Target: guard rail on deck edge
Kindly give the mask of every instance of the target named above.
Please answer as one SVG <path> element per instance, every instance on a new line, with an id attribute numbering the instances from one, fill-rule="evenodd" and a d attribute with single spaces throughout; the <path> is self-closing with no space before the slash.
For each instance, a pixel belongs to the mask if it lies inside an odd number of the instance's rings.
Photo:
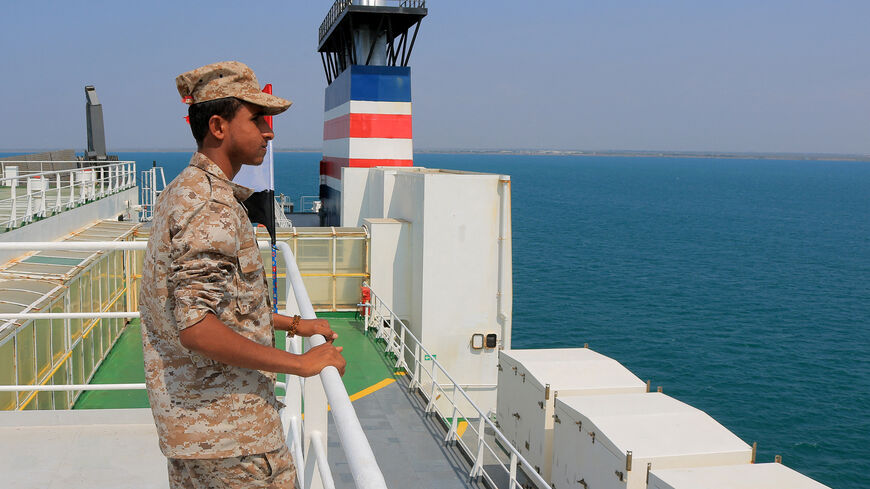
<path id="1" fill-rule="evenodd" d="M 80 165 L 78 161 L 55 161 L 49 162 L 4 160 L 0 164 L 2 171 L 0 178 L 0 186 L 10 188 L 10 197 L 0 199 L 0 225 L 8 230 L 63 211 L 135 186 L 135 163 L 131 161 L 120 161 L 80 168 L 76 167 L 64 170 L 42 171 L 19 170 L 18 165 L 29 165 L 46 163 Z M 25 193 L 19 196 L 17 189 L 20 182 L 25 185 Z M 50 199 L 54 200 L 54 204 L 49 204 Z M 4 216 L 8 210 L 9 217 Z"/>
<path id="2" fill-rule="evenodd" d="M 470 479 L 483 477 L 491 488 L 499 486 L 484 462 L 485 449 L 496 460 L 508 478 L 508 489 L 523 487 L 517 477 L 517 468 L 521 465 L 526 476 L 539 489 L 549 489 L 550 485 L 544 479 L 510 442 L 489 417 L 488 413 L 484 413 L 463 388 L 423 345 L 405 324 L 375 292 L 371 289 L 371 303 L 359 304 L 364 308 L 366 328 L 375 330 L 376 337 L 386 342 L 385 353 L 395 354 L 396 360 L 393 368 L 405 370 L 409 379 L 409 388 L 418 390 L 427 402 L 425 412 L 438 414 L 449 427 L 444 442 L 457 444 L 473 464 L 469 474 Z M 477 427 L 468 421 L 468 427 L 476 436 L 476 447 L 471 447 L 458 433 L 458 419 L 472 420 L 477 419 Z M 440 397 L 450 403 L 451 413 L 448 415 L 439 411 L 436 401 Z M 471 406 L 472 412 L 464 413 L 457 403 L 457 392 Z M 487 426 L 491 429 L 499 447 L 494 447 L 486 440 L 485 431 Z M 449 383 L 438 383 L 439 373 L 448 379 Z M 429 381 L 422 381 L 421 376 L 426 373 Z M 509 458 L 505 464 L 500 453 Z M 409 356 L 412 362 L 410 368 L 406 360 Z M 423 362 L 430 363 L 429 369 Z"/>

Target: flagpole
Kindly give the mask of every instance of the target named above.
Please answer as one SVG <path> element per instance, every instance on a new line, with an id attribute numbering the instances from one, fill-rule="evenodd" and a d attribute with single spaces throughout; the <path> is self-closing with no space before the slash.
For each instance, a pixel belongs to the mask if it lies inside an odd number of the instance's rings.
<path id="1" fill-rule="evenodd" d="M 277 258 L 276 233 L 270 236 L 271 240 L 272 278 L 273 292 L 272 296 L 273 312 L 278 313 L 278 287 Z M 270 167 L 272 169 L 270 177 L 270 187 L 269 204 L 266 213 L 274 229 L 275 226 L 275 213 L 274 182 L 274 165 L 272 160 Z M 274 160 L 272 144 L 271 139 L 267 144 L 269 157 Z M 263 91 L 268 94 L 272 94 L 272 84 L 266 84 Z M 264 116 L 270 128 L 273 128 L 273 116 Z"/>

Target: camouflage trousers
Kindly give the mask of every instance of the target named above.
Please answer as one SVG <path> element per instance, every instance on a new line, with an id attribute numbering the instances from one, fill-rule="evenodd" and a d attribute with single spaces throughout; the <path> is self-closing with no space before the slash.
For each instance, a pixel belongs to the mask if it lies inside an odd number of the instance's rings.
<path id="1" fill-rule="evenodd" d="M 168 466 L 170 489 L 230 489 L 253 488 L 288 489 L 296 487 L 296 470 L 292 458 L 285 445 L 281 448 L 268 453 L 218 459 L 168 459 Z"/>

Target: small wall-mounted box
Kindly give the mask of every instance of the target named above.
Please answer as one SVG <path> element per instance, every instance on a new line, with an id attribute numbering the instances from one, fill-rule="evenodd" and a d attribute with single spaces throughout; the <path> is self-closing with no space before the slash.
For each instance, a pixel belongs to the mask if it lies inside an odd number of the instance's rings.
<path id="1" fill-rule="evenodd" d="M 486 348 L 487 349 L 495 349 L 498 345 L 498 339 L 496 333 L 489 333 L 485 334 L 479 333 L 473 333 L 471 340 L 471 348 L 478 350 Z"/>

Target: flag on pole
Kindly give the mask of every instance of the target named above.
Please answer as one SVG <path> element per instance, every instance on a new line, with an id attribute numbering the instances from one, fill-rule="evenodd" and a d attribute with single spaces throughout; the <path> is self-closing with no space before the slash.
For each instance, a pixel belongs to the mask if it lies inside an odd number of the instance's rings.
<path id="1" fill-rule="evenodd" d="M 274 184 L 274 163 L 272 141 L 267 141 L 267 150 L 262 163 L 260 166 L 244 165 L 234 179 L 236 183 L 253 189 L 254 193 L 244 202 L 250 221 L 264 226 L 270 235 L 271 241 L 272 280 L 273 284 L 272 297 L 273 312 L 277 312 L 278 301 L 277 292 L 277 259 Z M 268 84 L 263 88 L 264 93 L 272 94 L 272 85 Z M 266 121 L 271 129 L 273 126 L 273 116 L 266 116 Z"/>
<path id="2" fill-rule="evenodd" d="M 270 235 L 272 246 L 276 244 L 275 218 L 274 177 L 274 165 L 272 141 L 268 141 L 266 154 L 261 165 L 257 166 L 249 165 L 244 165 L 234 179 L 236 183 L 250 188 L 255 191 L 244 203 L 252 223 L 261 224 L 267 229 Z M 272 85 L 268 83 L 262 91 L 266 93 L 272 94 Z M 266 116 L 267 123 L 272 127 L 272 116 Z"/>

